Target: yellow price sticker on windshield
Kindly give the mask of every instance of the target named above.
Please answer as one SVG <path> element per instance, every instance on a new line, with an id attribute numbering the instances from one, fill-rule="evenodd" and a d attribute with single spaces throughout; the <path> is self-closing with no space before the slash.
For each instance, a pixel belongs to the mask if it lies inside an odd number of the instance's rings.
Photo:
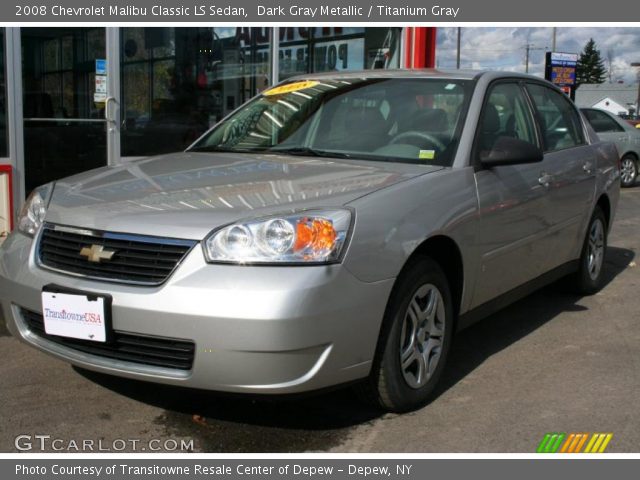
<path id="1" fill-rule="evenodd" d="M 283 94 L 311 88 L 319 84 L 319 81 L 300 81 L 274 87 L 263 92 L 263 95 L 267 96 Z"/>
<path id="2" fill-rule="evenodd" d="M 432 160 L 435 158 L 435 150 L 420 150 L 419 153 L 419 159 Z"/>

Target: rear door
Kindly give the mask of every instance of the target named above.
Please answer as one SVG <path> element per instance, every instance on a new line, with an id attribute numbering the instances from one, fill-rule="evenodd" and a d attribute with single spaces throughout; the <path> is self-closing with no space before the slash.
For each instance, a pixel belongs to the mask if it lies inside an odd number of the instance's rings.
<path id="1" fill-rule="evenodd" d="M 480 230 L 478 236 L 481 259 L 481 264 L 473 299 L 473 306 L 478 306 L 544 273 L 549 253 L 548 231 L 553 217 L 547 198 L 548 190 L 540 181 L 543 170 L 543 162 L 485 168 L 475 158 L 473 163 L 477 166 L 476 181 L 480 211 Z M 474 156 L 478 157 L 481 151 L 490 149 L 498 137 L 505 136 L 515 137 L 539 146 L 539 140 L 531 107 L 523 88 L 517 80 L 493 83 L 487 92 L 475 141 Z"/>
<path id="2" fill-rule="evenodd" d="M 579 254 L 583 239 L 583 232 L 590 217 L 595 193 L 596 179 L 596 158 L 592 148 L 587 142 L 581 118 L 573 103 L 562 93 L 542 83 L 527 82 L 526 87 L 534 106 L 540 130 L 544 152 L 544 170 L 552 214 L 550 230 L 553 252 L 548 259 L 551 263 L 548 268 L 553 268 L 576 258 Z"/>

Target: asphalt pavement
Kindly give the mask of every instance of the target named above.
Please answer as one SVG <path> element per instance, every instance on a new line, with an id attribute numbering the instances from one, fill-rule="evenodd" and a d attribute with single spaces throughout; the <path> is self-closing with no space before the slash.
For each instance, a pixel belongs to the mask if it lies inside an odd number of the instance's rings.
<path id="1" fill-rule="evenodd" d="M 640 186 L 622 191 L 620 205 L 610 238 L 606 266 L 607 286 L 591 298 L 568 295 L 553 287 L 545 288 L 462 332 L 456 339 L 443 381 L 432 402 L 419 411 L 402 415 L 386 414 L 362 405 L 348 388 L 309 397 L 267 400 L 258 398 L 225 396 L 122 379 L 77 369 L 17 342 L 0 324 L 0 452 L 16 451 L 16 436 L 21 449 L 33 444 L 34 450 L 58 448 L 72 453 L 84 443 L 94 449 L 138 451 L 153 449 L 175 450 L 182 440 L 187 450 L 206 452 L 534 452 L 546 432 L 613 432 L 607 452 L 640 452 L 640 273 L 636 265 L 636 254 L 640 249 Z"/>

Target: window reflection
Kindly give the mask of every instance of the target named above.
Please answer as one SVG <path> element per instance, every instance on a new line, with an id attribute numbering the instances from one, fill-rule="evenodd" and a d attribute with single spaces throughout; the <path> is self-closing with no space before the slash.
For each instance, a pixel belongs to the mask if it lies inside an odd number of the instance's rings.
<path id="1" fill-rule="evenodd" d="M 400 50 L 400 37 L 401 29 L 396 27 L 385 28 L 337 27 L 280 27 L 279 32 L 280 43 L 279 66 L 280 81 L 295 75 L 313 72 L 356 70 L 380 68 L 399 68 Z"/>
<path id="2" fill-rule="evenodd" d="M 21 28 L 23 93 L 25 183 L 27 193 L 37 186 L 53 180 L 101 166 L 106 165 L 106 136 L 104 120 L 104 104 L 95 102 L 95 60 L 105 58 L 105 28 L 87 28 L 37 27 L 32 28 Z"/>
<path id="3" fill-rule="evenodd" d="M 269 51 L 271 28 L 240 27 L 192 28 L 136 28 L 121 28 L 122 88 L 122 156 L 144 156 L 182 150 L 226 115 L 269 86 Z M 400 28 L 328 27 L 280 27 L 278 31 L 280 40 L 279 63 L 280 79 L 309 72 L 351 70 L 379 68 L 397 68 L 399 64 Z"/>
<path id="4" fill-rule="evenodd" d="M 223 117 L 268 85 L 268 45 L 270 28 L 123 28 L 121 32 L 122 60 L 122 156 L 143 156 L 177 151 L 185 148 Z M 265 53 L 255 46 L 266 37 Z"/>

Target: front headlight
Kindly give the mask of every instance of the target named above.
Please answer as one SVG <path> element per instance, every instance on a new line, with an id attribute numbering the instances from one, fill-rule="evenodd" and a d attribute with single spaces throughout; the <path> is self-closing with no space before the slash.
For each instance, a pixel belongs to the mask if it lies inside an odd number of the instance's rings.
<path id="1" fill-rule="evenodd" d="M 297 213 L 250 220 L 230 225 L 215 231 L 209 235 L 203 244 L 206 259 L 210 262 L 252 264 L 256 263 L 265 264 L 275 263 L 280 264 L 308 264 L 331 263 L 339 261 L 348 236 L 351 223 L 351 211 L 343 209 L 333 210 L 310 210 Z"/>
<path id="2" fill-rule="evenodd" d="M 53 187 L 53 182 L 34 189 L 26 200 L 19 214 L 17 221 L 17 226 L 18 230 L 28 236 L 33 237 L 42 224 L 44 220 Z"/>

